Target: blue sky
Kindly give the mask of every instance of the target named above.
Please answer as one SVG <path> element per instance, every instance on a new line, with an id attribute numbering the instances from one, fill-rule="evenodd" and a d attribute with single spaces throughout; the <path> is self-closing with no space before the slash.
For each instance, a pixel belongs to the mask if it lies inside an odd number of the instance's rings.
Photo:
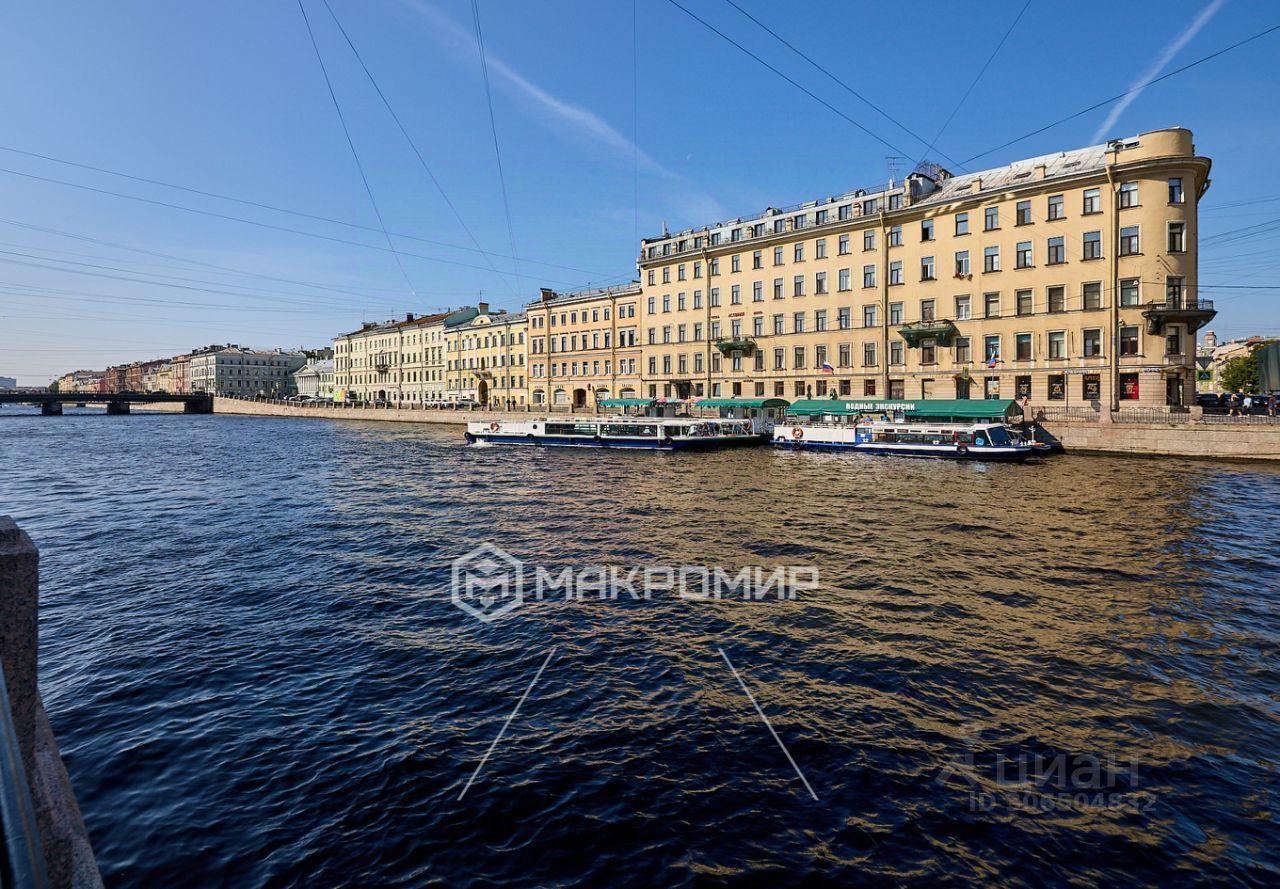
<path id="1" fill-rule="evenodd" d="M 296 0 L 227 0 L 217 3 L 41 1 L 0 8 L 0 145 L 355 225 L 291 215 L 0 150 L 0 373 L 40 384 L 64 370 L 167 355 L 215 341 L 271 346 L 319 345 L 364 320 L 476 301 L 516 309 L 545 285 L 561 289 L 630 278 L 640 236 L 754 212 L 884 181 L 887 155 L 902 154 L 900 174 L 922 155 L 932 140 L 1026 1 L 973 3 L 736 2 L 892 116 L 894 124 L 812 68 L 724 0 L 679 2 L 885 141 L 892 150 L 682 13 L 667 0 L 639 0 L 619 2 L 478 0 L 514 239 L 509 237 L 469 0 L 330 0 L 330 4 L 459 215 L 454 214 L 390 118 L 321 0 L 303 0 L 379 210 L 402 255 L 405 277 L 386 245 L 332 105 Z M 1247 2 L 1032 2 L 931 153 L 934 160 L 966 159 L 1128 88 L 1154 70 L 1176 68 L 1280 22 L 1280 6 Z M 1280 31 L 1143 91 L 1124 108 L 1105 107 L 973 162 L 978 168 L 1160 127 L 1186 125 L 1214 164 L 1212 188 L 1202 204 L 1202 236 L 1280 218 L 1280 181 L 1273 175 L 1280 138 Z M 1219 304 L 1218 334 L 1280 333 L 1274 290 L 1208 289 L 1211 285 L 1280 285 L 1279 232 L 1264 228 L 1258 236 L 1203 249 L 1201 283 Z"/>

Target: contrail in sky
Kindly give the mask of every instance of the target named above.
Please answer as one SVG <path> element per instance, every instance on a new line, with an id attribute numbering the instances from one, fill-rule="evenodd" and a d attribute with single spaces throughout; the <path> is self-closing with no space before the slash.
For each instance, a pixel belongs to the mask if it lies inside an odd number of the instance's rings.
<path id="1" fill-rule="evenodd" d="M 1148 69 L 1131 87 L 1131 91 L 1115 105 L 1093 136 L 1092 143 L 1098 143 L 1107 137 L 1122 114 L 1142 93 L 1154 78 L 1158 76 L 1177 54 L 1212 18 L 1226 1 L 1224 0 L 1212 0 L 1197 16 L 1160 54 Z"/>

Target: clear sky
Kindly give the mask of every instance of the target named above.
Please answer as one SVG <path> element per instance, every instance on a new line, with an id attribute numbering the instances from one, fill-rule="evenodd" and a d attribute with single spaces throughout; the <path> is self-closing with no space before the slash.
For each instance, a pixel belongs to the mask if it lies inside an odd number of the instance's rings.
<path id="1" fill-rule="evenodd" d="M 384 106 L 322 0 L 302 0 L 376 203 L 401 259 L 389 251 L 333 105 L 297 1 L 42 0 L 2 4 L 0 13 L 0 374 L 41 385 L 62 371 L 170 355 L 216 341 L 268 347 L 319 346 L 360 322 L 474 302 L 481 294 L 497 307 L 517 308 L 545 286 L 561 289 L 630 279 L 640 236 L 692 226 L 879 183 L 897 154 L 899 176 L 925 155 L 950 167 L 1138 84 L 1278 24 L 1280 3 L 1237 0 L 1063 3 L 1019 0 L 976 3 L 734 2 L 884 111 L 892 121 L 819 72 L 725 0 L 678 1 L 841 112 L 831 110 L 665 0 L 477 0 L 510 217 L 508 226 L 470 0 L 329 0 L 331 8 L 420 152 L 437 188 Z M 969 170 L 1178 124 L 1193 129 L 1199 151 L 1213 158 L 1213 185 L 1202 204 L 1202 239 L 1253 224 L 1260 228 L 1203 245 L 1201 274 L 1203 293 L 1218 300 L 1220 337 L 1279 332 L 1280 245 L 1280 31 L 1181 74 L 971 163 Z M 1026 10 L 931 151 L 926 150 L 1025 5 Z M 203 195 L 17 153 L 13 149 L 194 189 Z M 294 215 L 213 195 L 294 211 Z"/>

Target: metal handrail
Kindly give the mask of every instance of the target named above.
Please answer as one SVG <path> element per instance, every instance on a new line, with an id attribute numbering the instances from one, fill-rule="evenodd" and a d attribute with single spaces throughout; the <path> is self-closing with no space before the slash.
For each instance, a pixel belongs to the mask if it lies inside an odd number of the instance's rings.
<path id="1" fill-rule="evenodd" d="M 23 762 L 12 715 L 4 671 L 0 664 L 0 819 L 3 825 L 3 847 L 0 851 L 0 866 L 5 878 L 2 883 L 7 886 L 44 888 L 49 885 L 30 787 Z"/>

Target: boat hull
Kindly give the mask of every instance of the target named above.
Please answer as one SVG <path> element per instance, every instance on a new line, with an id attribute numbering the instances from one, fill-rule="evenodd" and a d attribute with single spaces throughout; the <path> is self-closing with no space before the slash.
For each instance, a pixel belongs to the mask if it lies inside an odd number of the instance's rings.
<path id="1" fill-rule="evenodd" d="M 963 451 L 952 445 L 931 446 L 927 445 L 890 445 L 867 443 L 815 441 L 811 439 L 802 441 L 779 440 L 773 442 L 782 449 L 795 450 L 849 451 L 877 456 L 891 456 L 988 462 L 1022 462 L 1037 452 L 1031 447 L 969 446 Z"/>
<path id="2" fill-rule="evenodd" d="M 764 439 L 758 436 L 730 438 L 681 440 L 677 439 L 667 442 L 657 439 L 590 438 L 563 436 L 508 435 L 498 434 L 469 434 L 478 443 L 527 446 L 645 450 L 675 451 L 696 450 L 709 450 L 730 447 L 753 446 L 765 443 Z"/>

